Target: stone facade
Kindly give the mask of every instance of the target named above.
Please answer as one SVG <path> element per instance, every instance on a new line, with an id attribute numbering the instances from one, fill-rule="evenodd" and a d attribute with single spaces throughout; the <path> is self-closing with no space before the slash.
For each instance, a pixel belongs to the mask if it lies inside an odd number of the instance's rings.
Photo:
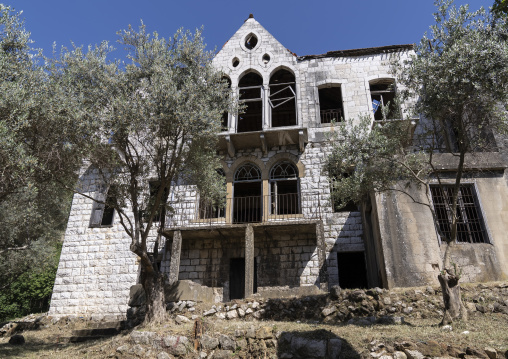
<path id="1" fill-rule="evenodd" d="M 226 74 L 234 92 L 242 94 L 259 113 L 236 116 L 229 114 L 224 124 L 226 130 L 219 134 L 219 152 L 223 158 L 223 169 L 228 189 L 225 208 L 213 216 L 203 215 L 198 193 L 192 185 L 175 185 L 170 196 L 175 213 L 166 219 L 166 245 L 161 254 L 161 269 L 172 280 L 190 280 L 214 288 L 217 300 L 227 301 L 239 294 L 247 296 L 256 291 L 261 294 L 279 289 L 315 286 L 325 290 L 334 285 L 346 285 L 345 277 L 363 276 L 365 286 L 392 287 L 437 284 L 436 274 L 441 268 L 442 249 L 429 210 L 394 193 L 372 196 L 372 207 L 338 212 L 334 211 L 329 184 L 324 165 L 330 150 L 328 135 L 337 125 L 324 119 L 320 89 L 332 88 L 339 94 L 340 111 L 328 110 L 336 120 L 357 118 L 364 115 L 373 117 L 373 84 L 394 82 L 389 66 L 392 60 L 402 61 L 412 53 L 412 45 L 401 45 L 357 50 L 333 51 L 323 55 L 296 56 L 281 44 L 253 18 L 248 18 L 216 56 L 213 64 Z M 135 256 L 129 250 L 129 242 L 118 222 L 106 228 L 89 228 L 93 200 L 76 193 L 73 202 L 50 309 L 52 315 L 72 315 L 123 316 L 126 312 L 130 286 L 137 283 L 138 267 Z M 495 174 L 473 176 L 470 180 L 475 186 L 489 233 L 489 243 L 459 243 L 454 252 L 454 260 L 463 267 L 465 281 L 499 279 L 508 276 L 508 208 L 508 180 L 503 165 L 497 165 Z M 255 220 L 244 220 L 238 200 L 240 191 L 260 198 L 245 208 L 257 212 Z M 87 170 L 80 178 L 84 193 L 93 198 L 96 189 L 94 170 Z M 294 172 L 281 183 L 274 172 L 278 164 L 287 164 Z M 238 173 L 246 163 L 259 171 L 247 180 L 239 179 Z M 244 279 L 236 277 L 233 268 L 239 263 L 245 267 Z M 294 108 L 283 107 L 285 102 L 294 103 Z M 502 162 L 507 159 L 504 149 L 501 153 Z M 422 191 L 414 190 L 415 197 L 422 196 Z M 243 280 L 246 288 L 235 288 Z"/>

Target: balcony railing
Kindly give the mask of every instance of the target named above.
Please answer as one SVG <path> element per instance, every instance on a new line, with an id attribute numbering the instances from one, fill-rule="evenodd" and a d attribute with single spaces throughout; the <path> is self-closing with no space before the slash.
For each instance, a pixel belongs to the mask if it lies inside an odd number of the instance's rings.
<path id="1" fill-rule="evenodd" d="M 332 121 L 336 122 L 340 122 L 341 121 L 343 116 L 342 114 L 342 110 L 343 109 L 339 108 L 338 109 L 334 109 L 322 110 L 320 112 L 321 119 L 321 123 L 331 123 Z"/>
<path id="2" fill-rule="evenodd" d="M 212 204 L 198 198 L 181 200 L 170 203 L 174 213 L 166 217 L 166 228 L 182 227 L 223 226 L 237 224 L 255 223 L 298 222 L 321 219 L 320 206 L 320 196 L 318 192 L 279 194 L 225 198 L 223 203 Z"/>

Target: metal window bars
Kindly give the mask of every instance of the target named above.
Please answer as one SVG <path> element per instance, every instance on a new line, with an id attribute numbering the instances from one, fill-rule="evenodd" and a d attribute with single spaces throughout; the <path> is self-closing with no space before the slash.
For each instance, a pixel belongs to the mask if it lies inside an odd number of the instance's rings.
<path id="1" fill-rule="evenodd" d="M 461 185 L 459 189 L 457 204 L 455 211 L 457 219 L 457 242 L 470 243 L 489 243 L 484 223 L 474 189 L 473 185 Z M 433 184 L 430 188 L 438 226 L 441 232 L 447 237 L 451 236 L 452 212 L 452 200 L 453 186 L 434 186 Z"/>

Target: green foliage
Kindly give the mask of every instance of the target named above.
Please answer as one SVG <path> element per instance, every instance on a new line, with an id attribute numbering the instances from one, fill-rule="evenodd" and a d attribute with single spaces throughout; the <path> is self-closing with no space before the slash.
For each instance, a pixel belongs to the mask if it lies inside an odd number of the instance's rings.
<path id="1" fill-rule="evenodd" d="M 335 195 L 345 203 L 349 200 L 360 202 L 375 191 L 404 190 L 399 184 L 426 186 L 431 179 L 439 178 L 439 172 L 433 170 L 434 157 L 437 152 L 456 152 L 461 159 L 457 171 L 453 204 L 456 203 L 458 188 L 461 180 L 465 153 L 493 150 L 492 133 L 506 133 L 508 126 L 505 106 L 508 102 L 508 45 L 504 20 L 494 18 L 483 9 L 470 13 L 467 6 L 455 7 L 451 1 L 435 1 L 439 9 L 435 15 L 436 24 L 431 27 L 432 37 L 425 35 L 416 47 L 416 54 L 404 63 L 394 62 L 394 71 L 398 76 L 401 97 L 408 104 L 416 102 L 411 110 L 412 118 L 421 117 L 412 136 L 411 124 L 408 120 L 373 122 L 368 115 L 339 127 L 338 133 L 333 139 L 333 152 L 329 160 L 328 171 L 334 185 Z M 446 240 L 454 241 L 455 237 Z"/>
<path id="2" fill-rule="evenodd" d="M 507 30 L 504 19 L 495 18 L 483 9 L 469 13 L 467 4 L 456 9 L 452 1 L 439 0 L 435 2 L 439 10 L 434 14 L 436 24 L 431 26 L 431 36 L 424 35 L 416 49 L 416 54 L 402 66 L 396 68 L 400 75 L 398 81 L 406 87 L 405 97 L 419 98 L 413 110 L 427 120 L 420 123 L 420 136 L 418 145 L 423 148 L 440 149 L 456 152 L 473 152 L 490 150 L 491 142 L 488 135 L 489 131 L 506 133 L 508 128 L 506 112 L 508 101 L 508 51 Z M 454 136 L 444 133 L 454 131 Z"/>
<path id="3" fill-rule="evenodd" d="M 18 276 L 12 278 L 4 284 L 0 293 L 0 321 L 14 318 L 24 316 L 31 313 L 40 313 L 48 310 L 60 254 L 61 248 L 61 241 L 54 243 L 40 243 L 33 246 L 38 249 L 44 249 L 44 254 L 39 253 L 37 257 L 38 264 L 32 261 L 32 266 Z"/>
<path id="4" fill-rule="evenodd" d="M 495 0 L 493 6 L 493 11 L 495 15 L 500 16 L 508 17 L 508 0 Z"/>
<path id="5" fill-rule="evenodd" d="M 414 123 L 410 121 L 398 120 L 372 124 L 370 116 L 362 116 L 358 121 L 350 120 L 343 124 L 339 124 L 338 128 L 331 138 L 333 147 L 332 152 L 328 159 L 326 168 L 332 183 L 333 195 L 340 199 L 341 203 L 345 204 L 349 201 L 360 203 L 368 198 L 369 193 L 393 190 L 393 186 L 396 181 L 416 182 L 421 185 L 429 173 L 426 163 L 426 156 L 412 150 L 407 144 Z"/>

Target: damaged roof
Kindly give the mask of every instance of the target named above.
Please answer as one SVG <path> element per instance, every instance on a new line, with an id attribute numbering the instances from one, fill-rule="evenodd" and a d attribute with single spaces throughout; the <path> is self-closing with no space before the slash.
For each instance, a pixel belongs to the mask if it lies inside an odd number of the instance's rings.
<path id="1" fill-rule="evenodd" d="M 304 60 L 324 58 L 343 57 L 349 57 L 369 55 L 376 54 L 388 53 L 392 53 L 401 51 L 406 50 L 414 50 L 414 44 L 405 44 L 401 45 L 392 45 L 377 47 L 344 50 L 330 51 L 324 54 L 316 55 L 309 55 L 299 56 L 297 60 Z"/>

